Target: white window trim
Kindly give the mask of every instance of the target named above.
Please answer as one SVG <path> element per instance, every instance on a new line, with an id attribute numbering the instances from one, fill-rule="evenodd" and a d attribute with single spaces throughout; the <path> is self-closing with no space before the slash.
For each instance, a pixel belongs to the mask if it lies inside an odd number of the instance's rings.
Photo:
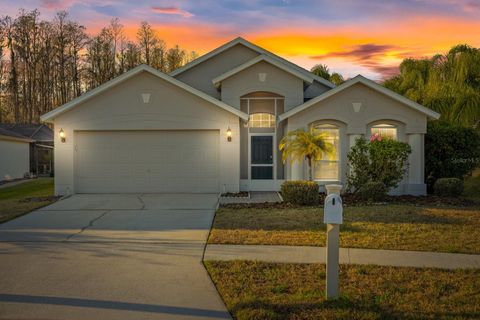
<path id="1" fill-rule="evenodd" d="M 313 181 L 322 183 L 327 182 L 337 182 L 341 181 L 341 164 L 342 166 L 341 155 L 342 145 L 343 143 L 341 139 L 341 130 L 340 126 L 334 123 L 328 122 L 315 122 L 311 125 L 314 129 L 318 126 L 326 125 L 324 126 L 331 126 L 324 129 L 334 129 L 338 131 L 338 139 L 337 160 L 325 160 L 313 161 L 313 165 L 311 169 L 312 171 Z M 326 178 L 322 179 L 322 178 L 314 178 L 315 168 L 316 163 L 321 161 L 328 162 L 337 162 L 337 179 Z"/>
<path id="2" fill-rule="evenodd" d="M 266 112 L 257 112 L 259 113 L 255 113 L 248 115 L 250 116 L 249 121 L 249 128 L 275 128 L 276 126 L 276 116 L 273 114 Z M 271 118 L 268 120 L 262 120 L 264 119 L 256 120 L 254 121 L 251 117 L 255 115 L 269 115 Z M 252 123 L 254 122 L 258 122 L 262 123 L 263 121 L 267 121 L 270 123 L 274 122 L 273 123 L 273 125 L 265 126 L 253 126 Z"/>
<path id="3" fill-rule="evenodd" d="M 371 135 L 375 134 L 373 132 L 374 129 L 394 129 L 395 131 L 394 140 L 399 140 L 398 129 L 398 125 L 393 124 L 384 122 L 386 123 L 380 123 L 371 125 L 370 128 L 370 135 Z"/>

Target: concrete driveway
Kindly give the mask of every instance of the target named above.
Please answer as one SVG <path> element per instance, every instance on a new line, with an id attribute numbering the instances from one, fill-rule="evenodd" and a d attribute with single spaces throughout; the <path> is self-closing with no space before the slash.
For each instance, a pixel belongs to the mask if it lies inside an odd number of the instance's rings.
<path id="1" fill-rule="evenodd" d="M 149 194 L 145 195 L 76 195 L 4 224 L 0 225 L 0 318 L 21 319 L 221 319 L 230 317 L 201 262 L 204 248 L 218 199 L 216 194 L 194 194 L 160 195 Z"/>

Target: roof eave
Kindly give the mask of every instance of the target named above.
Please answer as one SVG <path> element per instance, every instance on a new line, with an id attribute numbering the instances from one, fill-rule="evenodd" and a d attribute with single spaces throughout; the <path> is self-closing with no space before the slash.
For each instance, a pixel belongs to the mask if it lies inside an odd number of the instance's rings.
<path id="1" fill-rule="evenodd" d="M 231 41 L 186 64 L 182 67 L 171 72 L 170 76 L 174 77 L 215 56 L 220 53 L 221 53 L 238 44 L 241 44 L 255 51 L 261 55 L 265 55 L 270 57 L 280 62 L 294 66 L 303 73 L 308 74 L 315 80 L 320 83 L 330 88 L 336 88 L 335 84 L 334 84 L 327 80 L 314 74 L 307 70 L 277 55 L 254 44 L 240 37 L 237 37 Z"/>
<path id="2" fill-rule="evenodd" d="M 266 56 L 260 55 L 248 61 L 243 64 L 232 69 L 212 79 L 212 82 L 217 89 L 221 86 L 221 82 L 255 65 L 260 62 L 264 61 L 300 79 L 308 84 L 312 84 L 315 78 L 311 77 L 308 77 L 285 65 Z"/>
<path id="3" fill-rule="evenodd" d="M 338 93 L 359 82 L 379 92 L 388 96 L 393 99 L 410 107 L 432 119 L 439 119 L 441 115 L 438 113 L 413 101 L 366 78 L 358 74 L 357 76 L 349 80 L 333 89 L 326 92 L 298 106 L 279 116 L 279 122 L 280 122 L 302 111 L 307 109 L 315 104 L 320 102 Z"/>
<path id="4" fill-rule="evenodd" d="M 29 138 L 25 138 L 17 137 L 6 135 L 0 134 L 0 140 L 4 140 L 15 141 L 19 142 L 32 143 L 36 141 L 34 140 Z"/>
<path id="5" fill-rule="evenodd" d="M 248 120 L 248 115 L 245 113 L 194 88 L 180 81 L 153 68 L 146 65 L 141 65 L 111 80 L 88 92 L 63 105 L 41 116 L 40 119 L 44 122 L 53 123 L 56 117 L 68 111 L 78 105 L 86 101 L 128 79 L 144 71 L 148 72 L 166 81 L 179 87 L 192 94 L 221 108 L 228 112 L 232 113 L 245 120 Z"/>

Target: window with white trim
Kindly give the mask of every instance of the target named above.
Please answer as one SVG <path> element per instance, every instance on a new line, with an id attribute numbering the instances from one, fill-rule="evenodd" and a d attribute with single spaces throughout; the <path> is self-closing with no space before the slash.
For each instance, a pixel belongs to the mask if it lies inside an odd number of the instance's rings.
<path id="1" fill-rule="evenodd" d="M 390 139 L 397 140 L 397 127 L 393 125 L 389 124 L 383 123 L 372 126 L 371 130 L 371 134 L 372 136 L 376 134 L 384 138 Z"/>
<path id="2" fill-rule="evenodd" d="M 250 115 L 249 124 L 250 127 L 255 128 L 270 128 L 275 127 L 275 124 L 276 120 L 274 115 L 273 114 L 265 113 L 255 113 Z"/>
<path id="3" fill-rule="evenodd" d="M 333 152 L 330 154 L 324 154 L 321 160 L 315 162 L 313 168 L 313 176 L 315 180 L 324 180 L 335 181 L 339 180 L 339 155 L 340 131 L 338 126 L 330 124 L 319 124 L 314 126 L 314 133 L 322 133 L 326 135 L 326 142 L 333 144 Z"/>

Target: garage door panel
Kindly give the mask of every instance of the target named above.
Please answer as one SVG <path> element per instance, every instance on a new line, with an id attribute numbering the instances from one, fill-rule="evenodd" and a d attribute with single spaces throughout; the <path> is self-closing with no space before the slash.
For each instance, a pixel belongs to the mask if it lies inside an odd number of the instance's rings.
<path id="1" fill-rule="evenodd" d="M 75 190 L 79 193 L 111 193 L 198 192 L 218 192 L 219 160 L 219 131 L 102 131 L 76 132 L 75 181 Z"/>

